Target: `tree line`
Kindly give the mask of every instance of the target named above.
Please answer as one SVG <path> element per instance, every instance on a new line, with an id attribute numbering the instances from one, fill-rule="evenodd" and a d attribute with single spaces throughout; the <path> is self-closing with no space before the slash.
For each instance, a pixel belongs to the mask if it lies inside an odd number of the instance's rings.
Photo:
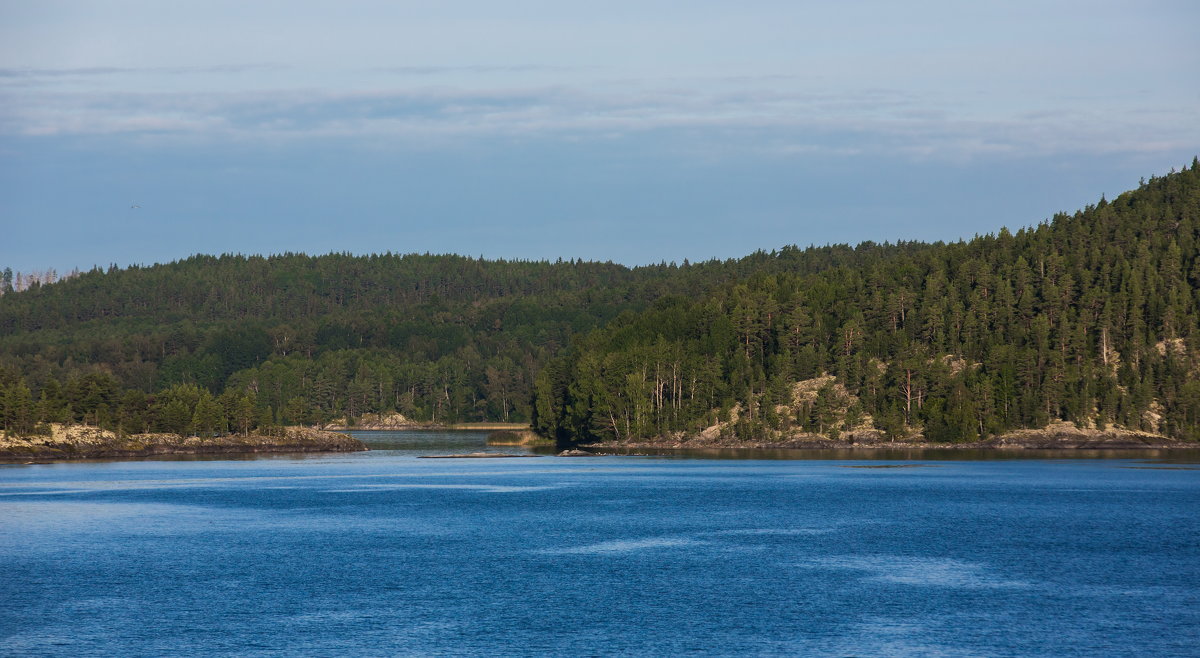
<path id="1" fill-rule="evenodd" d="M 815 269 L 861 259 L 870 250 L 828 247 L 802 251 L 794 248 L 732 260 L 636 267 L 584 261 L 490 261 L 466 257 L 419 254 L 354 257 L 347 255 L 197 256 L 167 265 L 97 268 L 51 285 L 38 284 L 0 298 L 0 362 L 19 375 L 34 398 L 98 376 L 120 388 L 153 397 L 182 386 L 193 386 L 214 396 L 252 394 L 261 422 L 321 424 L 335 418 L 352 421 L 363 414 L 397 412 L 419 422 L 528 421 L 532 415 L 532 384 L 535 373 L 577 335 L 606 324 L 622 312 L 644 308 L 666 294 L 703 294 L 719 283 L 760 270 Z M 62 419 L 116 426 L 115 404 L 107 401 L 108 414 L 36 415 L 40 423 Z M 915 245 L 879 246 L 880 251 L 925 247 Z"/>
<path id="2" fill-rule="evenodd" d="M 194 384 L 178 384 L 150 394 L 124 387 L 110 374 L 99 371 L 68 379 L 63 385 L 54 379 L 48 380 L 35 395 L 22 376 L 10 368 L 0 369 L 0 429 L 18 435 L 49 434 L 49 423 L 95 426 L 116 431 L 120 434 L 166 433 L 203 436 L 270 431 L 279 425 L 257 401 L 254 391 L 240 392 L 231 387 L 218 396 Z"/>
<path id="3" fill-rule="evenodd" d="M 918 431 L 933 440 L 962 440 L 1064 418 L 1092 426 L 1115 424 L 1197 439 L 1197 432 L 1198 204 L 1197 165 L 1144 183 L 1139 189 L 1027 229 L 957 242 L 840 245 L 760 251 L 740 259 L 635 267 L 584 261 L 510 261 L 430 254 L 198 256 L 163 265 L 100 268 L 0 296 L 0 412 L 11 430 L 57 421 L 96 424 L 120 430 L 182 428 L 193 431 L 231 431 L 397 412 L 417 421 L 531 421 L 540 432 L 567 440 L 638 437 L 695 431 L 737 417 L 728 430 L 744 437 L 794 428 L 825 433 L 848 427 L 846 417 L 903 436 Z M 797 382 L 825 382 L 802 409 L 781 410 Z"/>
<path id="4" fill-rule="evenodd" d="M 840 265 L 813 272 L 762 272 L 722 285 L 707 297 L 665 297 L 645 312 L 629 313 L 582 338 L 540 370 L 535 389 L 535 427 L 544 434 L 572 441 L 618 440 L 693 433 L 719 425 L 730 438 L 749 438 L 780 431 L 833 432 L 870 420 L 871 425 L 897 438 L 919 434 L 932 441 L 967 441 L 1063 419 L 1085 427 L 1118 426 L 1200 441 L 1200 167 L 1194 161 L 1190 169 L 1146 182 L 1137 190 L 1015 233 L 1005 231 L 931 249 L 894 252 L 865 264 Z M 793 384 L 831 376 L 831 383 L 804 405 L 794 405 Z M 835 422 L 830 411 L 850 399 L 851 422 Z"/>

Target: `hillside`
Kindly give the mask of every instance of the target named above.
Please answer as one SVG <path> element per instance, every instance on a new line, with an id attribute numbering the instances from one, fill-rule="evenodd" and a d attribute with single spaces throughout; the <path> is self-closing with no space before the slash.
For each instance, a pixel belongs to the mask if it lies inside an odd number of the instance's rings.
<path id="1" fill-rule="evenodd" d="M 319 424 L 328 420 L 397 412 L 416 422 L 529 421 L 533 375 L 576 334 L 598 328 L 622 312 L 642 309 L 668 292 L 701 296 L 718 283 L 759 271 L 793 270 L 808 271 L 864 263 L 888 252 L 928 248 L 921 244 L 852 249 L 844 246 L 754 254 L 739 260 L 629 268 L 611 263 L 489 261 L 458 256 L 404 255 L 199 256 L 167 265 L 89 271 L 64 281 L 0 295 L 0 392 L 7 391 L 6 426 L 26 428 L 38 422 L 88 422 L 133 432 L 180 429 L 184 412 L 176 408 L 173 421 L 163 420 L 168 401 L 180 401 L 192 415 L 202 394 L 220 403 L 224 427 L 282 423 Z"/>
<path id="2" fill-rule="evenodd" d="M 643 312 L 625 315 L 581 340 L 543 369 L 536 384 L 535 429 L 563 441 L 625 443 L 696 438 L 732 445 L 750 441 L 784 442 L 807 438 L 971 442 L 1021 428 L 1042 428 L 1061 420 L 1083 429 L 1142 431 L 1197 442 L 1200 434 L 1200 162 L 1189 169 L 1143 183 L 1139 189 L 1015 234 L 1008 231 L 925 250 L 895 253 L 864 266 L 833 267 L 823 271 L 760 273 L 720 286 L 706 297 L 665 297 Z"/>
<path id="3" fill-rule="evenodd" d="M 702 435 L 716 441 L 783 441 L 806 435 L 967 441 L 1062 420 L 1089 431 L 1110 426 L 1199 440 L 1197 222 L 1200 172 L 1192 168 L 1147 182 L 1135 191 L 1035 227 L 953 243 L 859 244 L 759 252 L 741 259 L 638 267 L 581 261 L 517 262 L 434 255 L 198 256 L 166 265 L 92 270 L 63 281 L 0 294 L 0 418 L 3 428 L 26 433 L 49 423 L 87 423 L 124 432 L 214 433 L 396 413 L 416 422 L 531 421 L 545 435 L 577 443 Z"/>

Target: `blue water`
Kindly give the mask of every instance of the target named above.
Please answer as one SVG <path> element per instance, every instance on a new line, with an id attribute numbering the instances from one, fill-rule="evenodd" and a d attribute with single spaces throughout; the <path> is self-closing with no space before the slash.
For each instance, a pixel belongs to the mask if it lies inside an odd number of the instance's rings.
<path id="1" fill-rule="evenodd" d="M 231 461 L 145 461 L 0 467 L 0 655 L 309 655 L 843 655 L 1044 656 L 1197 655 L 1200 644 L 1200 465 L 1130 459 L 966 461 L 735 460 L 622 457 L 461 460 L 418 459 L 442 446 L 480 450 L 480 435 L 413 435 L 412 446 L 386 435 L 370 453 Z"/>

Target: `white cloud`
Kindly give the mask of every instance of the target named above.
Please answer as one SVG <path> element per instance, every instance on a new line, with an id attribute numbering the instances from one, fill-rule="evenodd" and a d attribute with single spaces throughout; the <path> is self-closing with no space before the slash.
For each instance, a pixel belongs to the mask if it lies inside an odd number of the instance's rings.
<path id="1" fill-rule="evenodd" d="M 432 140 L 514 137 L 557 139 L 601 139 L 666 131 L 687 131 L 701 148 L 707 142 L 736 150 L 778 154 L 890 152 L 925 158 L 958 158 L 976 155 L 1172 151 L 1200 144 L 1200 131 L 1190 110 L 1130 106 L 1118 112 L 1051 104 L 986 112 L 931 95 L 879 88 L 845 91 L 763 85 L 761 80 L 740 80 L 735 84 L 692 80 L 653 84 L 650 80 L 582 87 L 559 85 L 477 88 L 438 86 L 356 90 L 298 89 L 214 92 L 187 91 L 154 93 L 117 90 L 75 91 L 39 88 L 0 87 L 0 133 L 25 136 L 109 134 L 183 135 L 218 140 L 300 140 L 318 138 Z M 78 75 L 119 75 L 117 71 L 93 70 Z"/>
<path id="2" fill-rule="evenodd" d="M 238 65 L 185 66 L 173 67 L 97 67 L 63 68 L 0 68 L 0 79 L 38 79 L 71 77 L 76 78 L 100 76 L 139 74 L 166 74 L 170 75 L 212 73 L 223 74 L 276 69 L 283 68 L 277 64 L 243 64 Z"/>
<path id="3" fill-rule="evenodd" d="M 1194 72 L 1200 61 L 1189 30 L 1198 16 L 1195 3 L 1160 1 L 1151 6 L 1114 2 L 1041 3 L 1031 0 L 985 5 L 942 0 L 912 2 L 798 3 L 766 0 L 738 6 L 721 3 L 616 2 L 593 6 L 535 0 L 501 4 L 474 0 L 442 4 L 353 0 L 337 7 L 306 0 L 268 2 L 119 0 L 98 4 L 45 0 L 6 7 L 0 26 L 0 135 L 65 136 L 92 134 L 276 141 L 316 138 L 435 140 L 505 137 L 587 140 L 670 131 L 687 132 L 698 149 L 785 154 L 895 152 L 930 158 L 959 158 L 982 154 L 1159 151 L 1200 146 Z"/>

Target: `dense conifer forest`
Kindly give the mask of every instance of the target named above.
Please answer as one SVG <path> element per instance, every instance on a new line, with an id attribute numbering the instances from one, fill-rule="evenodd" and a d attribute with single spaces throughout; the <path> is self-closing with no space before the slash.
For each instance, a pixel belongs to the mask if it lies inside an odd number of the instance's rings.
<path id="1" fill-rule="evenodd" d="M 787 269 L 815 270 L 863 258 L 854 249 L 829 247 L 808 252 L 757 253 L 740 260 L 631 268 L 609 263 L 487 261 L 457 256 L 405 255 L 198 256 L 166 265 L 85 271 L 60 281 L 0 295 L 0 388 L 4 427 L 24 432 L 47 422 L 88 423 L 123 431 L 221 431 L 272 424 L 320 424 L 335 418 L 352 421 L 363 414 L 397 412 L 417 422 L 529 421 L 533 374 L 576 335 L 603 325 L 623 311 L 642 308 L 669 292 L 702 295 L 716 283 L 764 270 Z"/>
<path id="2" fill-rule="evenodd" d="M 1015 233 L 1004 230 L 968 241 L 886 253 L 866 261 L 814 271 L 763 271 L 723 284 L 706 297 L 672 296 L 659 299 L 646 311 L 625 314 L 575 343 L 541 370 L 536 385 L 535 427 L 544 433 L 577 441 L 619 440 L 714 431 L 734 441 L 804 432 L 831 436 L 851 430 L 879 430 L 894 438 L 920 437 L 935 442 L 966 442 L 1017 428 L 1039 428 L 1059 419 L 1087 428 L 1121 427 L 1200 441 L 1200 167 L 1194 160 L 1190 169 L 1144 182 L 1138 190 Z"/>
<path id="3" fill-rule="evenodd" d="M 33 433 L 51 422 L 86 423 L 126 432 L 224 433 L 280 424 L 316 424 L 393 411 L 422 422 L 529 421 L 542 433 L 572 442 L 662 436 L 716 428 L 731 441 L 798 431 L 830 435 L 864 429 L 941 441 L 963 441 L 1060 419 L 1088 427 L 1120 426 L 1200 441 L 1200 165 L 1145 182 L 1136 190 L 1030 228 L 957 242 L 841 245 L 759 252 L 738 260 L 628 267 L 610 263 L 497 261 L 437 255 L 198 256 L 165 265 L 91 270 L 58 282 L 14 290 L 8 277 L 0 282 L 0 414 L 6 431 Z"/>

